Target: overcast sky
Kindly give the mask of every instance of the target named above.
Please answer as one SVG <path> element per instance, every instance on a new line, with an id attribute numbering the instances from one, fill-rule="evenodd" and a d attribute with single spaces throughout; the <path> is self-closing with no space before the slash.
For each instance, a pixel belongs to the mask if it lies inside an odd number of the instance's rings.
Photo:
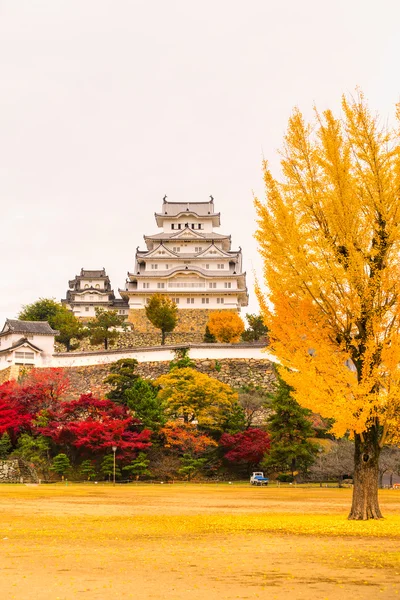
<path id="1" fill-rule="evenodd" d="M 221 233 L 232 233 L 233 249 L 242 246 L 250 296 L 249 311 L 256 312 L 252 272 L 261 268 L 253 235 L 256 227 L 252 193 L 263 194 L 261 166 L 262 155 L 277 166 L 277 154 L 291 109 L 295 104 L 309 116 L 315 102 L 320 109 L 339 106 L 341 95 L 361 86 L 371 104 L 385 119 L 391 119 L 400 96 L 399 70 L 400 46 L 398 0 L 246 0 L 0 0 L 0 125 L 1 273 L 0 320 L 16 316 L 22 305 L 43 297 L 64 298 L 68 282 L 82 267 L 93 269 L 105 267 L 115 290 L 124 286 L 127 271 L 133 269 L 136 246 L 144 247 L 143 234 L 157 233 L 153 212 L 158 211 L 165 193 L 170 201 L 203 201 L 214 195 L 216 209 L 222 213 Z"/>

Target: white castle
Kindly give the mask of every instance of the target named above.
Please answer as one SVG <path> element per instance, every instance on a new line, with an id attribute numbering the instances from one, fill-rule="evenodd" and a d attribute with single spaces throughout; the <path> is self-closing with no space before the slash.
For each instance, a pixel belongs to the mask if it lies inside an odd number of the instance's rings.
<path id="1" fill-rule="evenodd" d="M 209 202 L 193 202 L 183 203 L 163 201 L 161 212 L 155 214 L 156 223 L 162 232 L 144 236 L 147 250 L 136 250 L 134 270 L 130 272 L 124 289 L 118 289 L 122 299 L 116 298 L 105 270 L 90 270 L 82 269 L 80 274 L 70 281 L 66 299 L 61 302 L 82 320 L 94 317 L 96 306 L 108 310 L 117 310 L 119 314 L 127 318 L 137 332 L 150 332 L 152 328 L 145 316 L 145 307 L 153 294 L 165 294 L 175 302 L 179 310 L 179 321 L 176 331 L 204 333 L 210 310 L 228 310 L 239 312 L 241 307 L 248 305 L 248 295 L 246 285 L 246 274 L 242 271 L 242 250 L 231 250 L 231 236 L 214 231 L 220 227 L 220 213 L 215 212 L 212 195 Z"/>
<path id="2" fill-rule="evenodd" d="M 231 237 L 214 231 L 220 226 L 220 213 L 215 212 L 213 198 L 208 202 L 195 202 L 185 203 L 167 202 L 165 197 L 160 213 L 155 213 L 156 224 L 163 230 L 159 233 L 143 236 L 148 250 L 137 250 L 134 271 L 128 273 L 126 288 L 118 291 L 129 304 L 129 308 L 133 311 L 144 308 L 153 294 L 158 293 L 169 295 L 180 309 L 229 309 L 238 310 L 249 302 L 246 284 L 246 276 L 242 269 L 242 250 L 231 251 Z"/>

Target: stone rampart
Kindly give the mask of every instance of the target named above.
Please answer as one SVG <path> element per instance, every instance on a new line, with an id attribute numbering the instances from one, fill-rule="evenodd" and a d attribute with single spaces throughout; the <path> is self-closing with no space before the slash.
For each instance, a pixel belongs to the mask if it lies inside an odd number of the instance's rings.
<path id="1" fill-rule="evenodd" d="M 9 483 L 38 482 L 37 472 L 27 463 L 20 459 L 10 459 L 8 460 L 0 460 L 0 483 Z"/>
<path id="2" fill-rule="evenodd" d="M 182 309 L 178 309 L 178 319 L 176 327 L 170 338 L 173 344 L 172 337 L 178 338 L 176 344 L 184 340 L 185 334 L 191 338 L 186 340 L 194 343 L 203 341 L 206 327 L 211 313 L 217 311 L 217 309 Z M 128 319 L 134 328 L 134 332 L 141 334 L 156 334 L 159 340 L 160 332 L 150 322 L 147 318 L 144 309 L 130 309 Z"/>
<path id="3" fill-rule="evenodd" d="M 272 391 L 272 385 L 275 379 L 271 361 L 267 359 L 198 359 L 193 361 L 196 369 L 227 384 L 236 389 L 251 385 L 256 386 L 268 391 Z M 64 370 L 69 376 L 71 384 L 71 393 L 74 397 L 83 393 L 92 393 L 96 396 L 102 396 L 110 389 L 102 382 L 109 373 L 110 364 L 97 364 L 88 366 L 68 367 Z M 136 371 L 141 377 L 154 380 L 169 370 L 170 361 L 157 361 L 153 362 L 143 362 L 138 364 Z"/>

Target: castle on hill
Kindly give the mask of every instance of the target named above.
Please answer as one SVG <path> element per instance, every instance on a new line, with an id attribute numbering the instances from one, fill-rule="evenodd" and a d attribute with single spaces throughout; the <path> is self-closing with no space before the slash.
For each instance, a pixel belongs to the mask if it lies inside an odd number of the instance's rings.
<path id="1" fill-rule="evenodd" d="M 242 251 L 231 249 L 231 236 L 214 231 L 220 227 L 220 214 L 215 211 L 213 197 L 207 202 L 168 202 L 165 196 L 160 213 L 155 213 L 155 221 L 161 232 L 144 236 L 146 250 L 137 248 L 134 269 L 128 275 L 125 287 L 118 290 L 122 299 L 116 299 L 109 279 L 104 269 L 97 271 L 81 270 L 81 274 L 70 281 L 66 299 L 61 301 L 81 319 L 93 317 L 97 306 L 110 310 L 116 310 L 122 315 L 126 315 L 136 331 L 149 332 L 153 329 L 145 316 L 145 307 L 155 293 L 168 295 L 177 304 L 179 319 L 176 331 L 204 331 L 211 310 L 229 310 L 238 311 L 249 303 L 246 282 L 246 275 L 242 267 Z"/>

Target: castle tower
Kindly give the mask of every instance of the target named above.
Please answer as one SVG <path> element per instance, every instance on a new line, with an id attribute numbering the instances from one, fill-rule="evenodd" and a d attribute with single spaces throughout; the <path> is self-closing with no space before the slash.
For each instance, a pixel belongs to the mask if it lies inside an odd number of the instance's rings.
<path id="1" fill-rule="evenodd" d="M 230 310 L 239 311 L 241 306 L 247 306 L 248 300 L 245 274 L 242 270 L 242 250 L 231 251 L 231 237 L 215 231 L 220 225 L 220 214 L 215 212 L 213 198 L 208 202 L 194 202 L 184 203 L 168 202 L 164 199 L 161 212 L 155 214 L 156 224 L 163 230 L 159 233 L 143 236 L 148 250 L 137 250 L 134 271 L 129 273 L 125 290 L 119 290 L 122 298 L 129 302 L 129 319 L 138 331 L 149 331 L 149 324 L 144 315 L 144 307 L 154 293 L 167 294 L 177 304 L 179 311 L 179 322 L 176 331 L 204 331 L 210 310 Z"/>
<path id="2" fill-rule="evenodd" d="M 120 315 L 127 317 L 129 308 L 127 302 L 123 300 L 115 298 L 114 291 L 112 290 L 110 280 L 104 269 L 98 270 L 87 270 L 82 268 L 79 276 L 77 274 L 74 279 L 69 281 L 69 289 L 66 294 L 66 299 L 61 300 L 61 303 L 74 313 L 75 316 L 83 320 L 95 317 L 95 308 L 98 307 L 107 310 L 117 310 Z"/>

